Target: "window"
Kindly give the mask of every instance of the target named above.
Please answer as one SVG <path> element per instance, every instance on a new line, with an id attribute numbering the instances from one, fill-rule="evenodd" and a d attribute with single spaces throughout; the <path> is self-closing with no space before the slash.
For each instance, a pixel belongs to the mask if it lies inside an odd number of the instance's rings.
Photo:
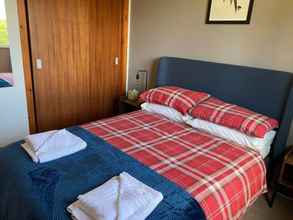
<path id="1" fill-rule="evenodd" d="M 4 0 L 0 0 L 0 47 L 9 47 L 8 33 L 7 28 L 7 22 L 6 18 L 5 5 Z"/>
<path id="2" fill-rule="evenodd" d="M 9 87 L 13 86 L 13 75 L 12 71 L 11 62 L 8 33 L 7 24 L 5 3 L 4 1 L 6 0 L 0 0 L 0 88 L 5 87 Z"/>

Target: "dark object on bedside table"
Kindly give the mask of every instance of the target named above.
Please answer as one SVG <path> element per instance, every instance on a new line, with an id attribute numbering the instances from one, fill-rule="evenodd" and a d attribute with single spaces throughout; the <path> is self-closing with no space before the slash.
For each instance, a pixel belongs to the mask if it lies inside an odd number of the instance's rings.
<path id="1" fill-rule="evenodd" d="M 280 174 L 278 178 L 274 192 L 272 196 L 271 202 L 270 206 L 272 206 L 277 193 L 280 192 L 284 193 L 289 196 L 292 197 L 293 185 L 293 146 L 290 146 L 288 151 L 284 157 L 284 159 L 281 168 Z"/>
<path id="2" fill-rule="evenodd" d="M 137 99 L 138 100 L 129 100 L 126 96 L 122 96 L 121 98 L 120 96 L 119 105 L 119 113 L 121 114 L 130 112 L 138 110 L 142 109 L 140 107 L 140 106 L 143 102 Z"/>

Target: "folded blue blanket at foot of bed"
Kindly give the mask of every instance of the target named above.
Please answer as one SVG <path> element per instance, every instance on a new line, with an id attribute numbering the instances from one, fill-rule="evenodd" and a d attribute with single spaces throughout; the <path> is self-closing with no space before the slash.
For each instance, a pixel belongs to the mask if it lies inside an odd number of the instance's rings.
<path id="1" fill-rule="evenodd" d="M 75 201 L 78 195 L 85 193 L 102 184 L 114 176 L 118 175 L 124 171 L 163 194 L 164 199 L 148 218 L 151 220 L 163 219 L 198 220 L 205 219 L 204 213 L 198 203 L 189 194 L 179 187 L 129 156 L 114 147 L 100 138 L 79 127 L 75 127 L 67 129 L 87 142 L 88 147 L 84 150 L 74 154 L 57 160 L 42 164 L 35 164 L 23 150 L 19 145 L 24 142 L 18 142 L 0 150 L 0 174 L 1 178 L 0 185 L 0 219 L 11 220 L 41 220 L 50 219 L 67 220 L 71 219 L 70 214 L 66 211 L 66 207 Z"/>

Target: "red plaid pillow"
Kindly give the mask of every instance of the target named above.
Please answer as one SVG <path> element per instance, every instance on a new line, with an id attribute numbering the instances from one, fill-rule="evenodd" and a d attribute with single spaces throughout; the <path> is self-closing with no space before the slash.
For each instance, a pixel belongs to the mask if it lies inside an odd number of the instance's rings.
<path id="1" fill-rule="evenodd" d="M 187 113 L 189 109 L 193 107 L 199 103 L 209 98 L 210 95 L 206 93 L 189 90 L 173 86 L 167 86 L 163 87 L 160 87 L 143 92 L 140 96 L 140 100 L 141 99 L 146 102 L 159 104 L 171 107 L 175 109 L 183 114 Z"/>
<path id="2" fill-rule="evenodd" d="M 273 129 L 278 127 L 278 121 L 274 119 L 268 117 L 254 112 L 245 108 L 239 107 L 239 106 L 227 103 L 216 98 L 210 98 L 191 109 L 189 113 L 194 117 L 209 121 L 217 124 L 237 130 L 250 136 L 258 137 L 263 138 L 267 132 Z"/>

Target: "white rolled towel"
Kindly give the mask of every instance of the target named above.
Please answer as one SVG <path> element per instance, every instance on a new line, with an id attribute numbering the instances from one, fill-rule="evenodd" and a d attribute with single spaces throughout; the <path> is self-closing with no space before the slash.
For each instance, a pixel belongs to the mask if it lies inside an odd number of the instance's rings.
<path id="1" fill-rule="evenodd" d="M 67 210 L 70 214 L 71 212 L 71 216 L 73 220 L 92 220 L 93 218 L 89 216 L 82 210 L 82 206 L 80 201 L 78 200 L 72 204 L 68 207 L 67 206 Z"/>
<path id="2" fill-rule="evenodd" d="M 86 148 L 87 143 L 77 136 L 73 134 L 65 129 L 57 130 L 26 136 L 24 145 L 23 143 L 21 147 L 25 150 L 35 163 L 42 163 L 51 161 L 66 156 L 70 155 Z"/>
<path id="3" fill-rule="evenodd" d="M 67 208 L 67 209 L 72 215 L 74 219 L 81 220 L 143 220 L 148 217 L 163 199 L 163 195 L 159 192 L 146 185 L 125 172 L 123 172 L 118 176 L 114 177 L 102 185 L 85 194 L 78 196 L 78 200 Z"/>

